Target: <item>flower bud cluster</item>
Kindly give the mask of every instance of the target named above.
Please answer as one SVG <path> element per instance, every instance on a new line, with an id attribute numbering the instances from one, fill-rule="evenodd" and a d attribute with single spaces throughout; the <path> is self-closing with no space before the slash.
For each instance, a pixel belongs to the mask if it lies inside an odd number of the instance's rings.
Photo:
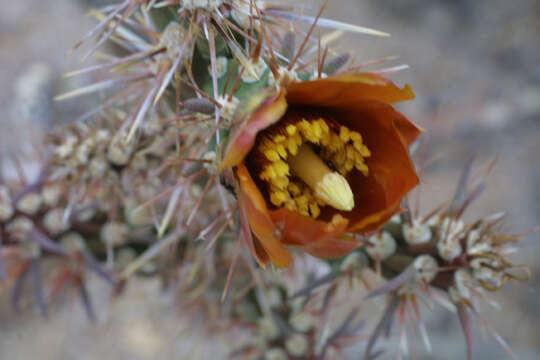
<path id="1" fill-rule="evenodd" d="M 508 279 L 518 279 L 522 277 L 512 273 L 516 267 L 507 259 L 511 252 L 507 244 L 519 241 L 518 237 L 500 234 L 494 225 L 501 219 L 488 217 L 468 226 L 460 219 L 442 214 L 437 214 L 423 222 L 418 219 L 406 219 L 406 217 L 395 217 L 386 225 L 386 230 L 368 239 L 365 250 L 372 259 L 380 261 L 390 276 L 400 273 L 410 266 L 417 270 L 413 280 L 407 284 L 409 291 L 411 285 L 422 283 L 429 284 L 447 291 L 453 300 L 457 301 L 461 298 L 470 299 L 471 289 L 493 291 L 501 288 Z"/>
<path id="2" fill-rule="evenodd" d="M 139 238 L 153 239 L 153 224 L 157 214 L 163 214 L 169 199 L 159 197 L 164 190 L 178 183 L 179 171 L 167 164 L 177 162 L 182 154 L 178 152 L 179 140 L 177 131 L 168 125 L 162 125 L 156 121 L 148 121 L 141 129 L 141 133 L 134 141 L 126 142 L 124 134 L 113 130 L 120 123 L 111 116 L 101 121 L 108 122 L 109 126 L 69 126 L 52 135 L 47 145 L 51 156 L 37 180 L 21 184 L 14 181 L 0 185 L 0 230 L 2 234 L 2 246 L 10 246 L 18 261 L 13 262 L 15 267 L 24 265 L 21 261 L 59 256 L 74 275 L 73 265 L 78 262 L 76 276 L 82 279 L 80 261 L 87 262 L 79 254 L 86 253 L 85 258 L 104 259 L 112 260 L 115 270 L 122 270 L 114 262 L 115 257 L 126 266 L 130 261 L 125 261 L 124 250 L 130 251 L 131 243 Z M 193 208 L 201 195 L 200 184 L 187 184 L 183 205 Z M 196 224 L 207 224 L 209 220 L 205 218 L 192 222 Z M 87 266 L 98 269 L 98 262 L 90 262 Z M 150 201 L 152 206 L 141 206 Z M 207 201 L 215 201 L 210 195 Z M 133 260 L 133 253 L 128 258 Z"/>

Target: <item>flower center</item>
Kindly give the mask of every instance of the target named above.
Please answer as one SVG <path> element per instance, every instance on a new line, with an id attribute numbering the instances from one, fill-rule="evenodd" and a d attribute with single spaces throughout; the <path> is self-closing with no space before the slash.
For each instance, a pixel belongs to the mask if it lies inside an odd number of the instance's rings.
<path id="1" fill-rule="evenodd" d="M 334 121 L 323 118 L 308 119 L 303 118 L 283 120 L 264 131 L 258 140 L 256 147 L 257 153 L 262 154 L 263 163 L 258 174 L 259 178 L 268 184 L 270 202 L 277 207 L 284 206 L 290 210 L 315 218 L 319 217 L 322 206 L 329 206 L 342 211 L 351 211 L 355 206 L 353 192 L 345 177 L 351 170 L 360 171 L 365 177 L 370 172 L 364 160 L 372 154 L 363 143 L 361 134 Z"/>
<path id="2" fill-rule="evenodd" d="M 313 150 L 311 146 L 304 142 L 298 150 L 297 154 L 289 157 L 288 162 L 293 174 L 298 177 L 314 191 L 315 197 L 319 199 L 323 202 L 339 210 L 350 211 L 354 208 L 354 199 L 352 191 L 346 179 L 338 173 L 331 170 Z"/>

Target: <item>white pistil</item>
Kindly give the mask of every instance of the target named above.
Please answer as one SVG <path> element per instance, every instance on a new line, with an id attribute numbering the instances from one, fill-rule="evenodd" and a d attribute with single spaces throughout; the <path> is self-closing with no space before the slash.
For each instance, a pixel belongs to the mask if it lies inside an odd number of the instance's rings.
<path id="1" fill-rule="evenodd" d="M 333 172 L 325 175 L 317 184 L 315 188 L 315 195 L 326 202 L 329 205 L 339 210 L 350 211 L 354 208 L 354 197 L 351 189 L 346 179 L 341 175 L 335 172 Z"/>
<path id="2" fill-rule="evenodd" d="M 288 162 L 293 172 L 312 188 L 316 197 L 338 210 L 347 211 L 351 211 L 354 207 L 354 198 L 353 193 L 346 179 L 338 173 L 331 170 L 307 144 L 303 144 L 298 150 L 297 154 L 289 158 Z"/>

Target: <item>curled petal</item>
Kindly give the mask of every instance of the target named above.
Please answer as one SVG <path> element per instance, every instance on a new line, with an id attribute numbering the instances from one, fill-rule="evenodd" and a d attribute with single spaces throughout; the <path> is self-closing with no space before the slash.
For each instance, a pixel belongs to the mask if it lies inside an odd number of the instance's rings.
<path id="1" fill-rule="evenodd" d="M 258 132 L 277 122 L 283 115 L 287 108 L 287 103 L 285 99 L 284 92 L 272 93 L 265 92 L 254 96 L 247 103 L 240 106 L 240 113 L 236 114 L 237 121 L 242 121 L 237 130 L 232 136 L 218 171 L 228 168 L 236 166 L 242 161 L 253 146 Z"/>
<path id="2" fill-rule="evenodd" d="M 365 160 L 369 170 L 369 175 L 365 176 L 359 172 L 350 172 L 346 177 L 353 190 L 355 207 L 352 211 L 339 211 L 326 206 L 318 219 L 328 223 L 337 213 L 351 221 L 346 231 L 350 232 L 365 233 L 376 230 L 382 225 L 393 215 L 399 211 L 401 199 L 419 183 L 415 168 L 409 156 L 407 141 L 397 128 L 396 123 L 403 123 L 402 115 L 387 104 L 374 101 L 367 101 L 350 104 L 339 109 L 332 109 L 332 115 L 342 124 L 362 134 L 364 143 L 371 151 L 371 156 Z"/>
<path id="3" fill-rule="evenodd" d="M 282 235 L 282 242 L 286 245 L 298 246 L 315 256 L 323 258 L 336 258 L 344 255 L 350 252 L 359 246 L 360 242 L 344 238 L 340 238 L 347 229 L 349 221 L 337 213 L 329 222 L 316 220 L 285 208 L 281 208 L 270 212 L 271 219 L 280 227 Z"/>
<path id="4" fill-rule="evenodd" d="M 398 213 L 402 210 L 400 205 L 396 204 L 395 206 L 386 208 L 386 209 L 370 215 L 352 224 L 348 231 L 355 233 L 361 233 L 366 235 L 377 230 L 383 225 L 387 223 L 392 216 Z"/>
<path id="5" fill-rule="evenodd" d="M 282 234 L 270 217 L 266 203 L 262 195 L 252 179 L 247 169 L 244 164 L 240 164 L 236 172 L 238 177 L 240 191 L 239 196 L 240 205 L 245 210 L 252 231 L 255 236 L 254 243 L 254 254 L 262 266 L 266 265 L 265 258 L 269 258 L 276 266 L 281 268 L 289 265 L 292 261 L 292 257 L 290 253 L 283 245 L 280 241 Z"/>
<path id="6" fill-rule="evenodd" d="M 334 112 L 343 124 L 365 135 L 363 140 L 371 151 L 371 157 L 365 160 L 370 172 L 367 177 L 357 172 L 351 173 L 347 179 L 355 191 L 355 208 L 347 216 L 352 222 L 351 228 L 357 231 L 363 231 L 374 230 L 400 209 L 399 204 L 402 198 L 419 183 L 415 168 L 409 156 L 407 144 L 404 138 L 396 127 L 396 119 L 401 119 L 401 115 L 389 105 L 381 102 L 368 101 L 355 103 Z"/>
<path id="7" fill-rule="evenodd" d="M 291 105 L 313 106 L 320 107 L 338 107 L 348 106 L 357 102 L 372 100 L 390 104 L 396 102 L 414 99 L 415 96 L 408 84 L 402 90 L 390 81 L 376 74 L 364 73 L 358 74 L 346 74 L 313 81 L 295 83 L 290 85 L 287 89 L 287 102 Z"/>
<path id="8" fill-rule="evenodd" d="M 301 215 L 300 213 L 289 210 L 285 208 L 281 208 L 270 213 L 273 221 L 280 226 L 283 236 L 283 242 L 289 245 L 295 245 L 304 246 L 319 242 L 324 242 L 344 232 L 348 225 L 348 221 L 342 217 L 337 217 L 333 224 L 325 221 L 319 221 L 307 216 Z"/>
<path id="9" fill-rule="evenodd" d="M 305 247 L 304 250 L 308 253 L 315 257 L 323 259 L 334 259 L 342 257 L 350 253 L 360 246 L 363 243 L 353 238 L 348 236 L 342 235 L 342 236 L 334 238 L 328 241 L 316 243 Z"/>
<path id="10" fill-rule="evenodd" d="M 396 115 L 393 121 L 394 121 L 394 125 L 403 139 L 406 145 L 409 146 L 423 133 L 423 129 L 407 119 L 406 117 L 396 111 Z"/>

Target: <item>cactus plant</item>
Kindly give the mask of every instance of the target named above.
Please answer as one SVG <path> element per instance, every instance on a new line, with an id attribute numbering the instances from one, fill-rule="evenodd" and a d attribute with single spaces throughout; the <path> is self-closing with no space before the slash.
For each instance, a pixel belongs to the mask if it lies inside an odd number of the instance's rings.
<path id="1" fill-rule="evenodd" d="M 124 284 L 135 276 L 155 276 L 178 289 L 181 302 L 203 306 L 210 327 L 217 322 L 252 330 L 251 340 L 231 350 L 230 357 L 276 359 L 330 359 L 347 345 L 364 342 L 366 360 L 378 357 L 377 339 L 389 330 L 395 317 L 400 335 L 400 353 L 407 353 L 407 321 L 414 321 L 429 350 L 430 344 L 418 304 L 426 301 L 439 303 L 457 312 L 467 339 L 468 357 L 472 356 L 471 314 L 478 315 L 477 302 L 488 292 L 499 290 L 508 280 L 526 280 L 528 270 L 511 262 L 509 249 L 520 237 L 502 234 L 498 225 L 504 218 L 498 214 L 465 224 L 461 215 L 484 187 L 483 182 L 469 190 L 471 164 L 467 166 L 452 200 L 423 217 L 408 209 L 407 194 L 419 183 L 411 148 L 423 130 L 393 107 L 394 103 L 415 98 L 410 86 L 399 87 L 378 73 L 360 72 L 348 53 L 335 52 L 329 40 L 344 31 L 384 37 L 384 32 L 323 18 L 326 2 L 314 17 L 305 14 L 298 3 L 255 0 L 125 0 L 121 3 L 90 12 L 99 22 L 76 47 L 89 46 L 84 58 L 91 56 L 107 42 L 113 43 L 122 55 L 108 54 L 103 61 L 67 75 L 101 72 L 103 80 L 58 96 L 62 100 L 99 91 L 109 95 L 92 113 L 93 122 L 83 121 L 55 129 L 42 148 L 48 154 L 37 180 L 3 181 L 0 190 L 1 273 L 10 287 L 13 307 L 19 307 L 23 282 L 31 282 L 35 303 L 44 316 L 58 289 L 69 286 L 77 291 L 90 318 L 96 313 L 84 278 L 93 271 L 121 295 Z M 388 303 L 379 317 L 359 319 L 361 301 L 385 295 Z M 363 288 L 368 293 L 339 322 L 331 315 L 332 307 Z M 52 262 L 52 276 L 43 277 L 42 263 Z M 369 278 L 385 282 L 376 287 Z"/>

